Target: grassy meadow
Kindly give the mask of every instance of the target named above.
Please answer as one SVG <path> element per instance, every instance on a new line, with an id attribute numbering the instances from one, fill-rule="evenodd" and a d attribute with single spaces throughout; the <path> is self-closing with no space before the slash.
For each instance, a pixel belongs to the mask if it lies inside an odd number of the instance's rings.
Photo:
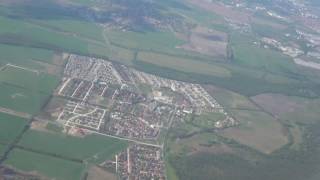
<path id="1" fill-rule="evenodd" d="M 264 153 L 269 154 L 287 144 L 288 140 L 286 136 L 283 132 L 281 123 L 280 123 L 271 116 L 265 113 L 261 112 L 240 110 L 235 110 L 231 112 L 234 117 L 241 122 L 240 127 L 229 128 L 222 132 L 222 136 L 233 139 L 239 142 L 239 143 L 247 145 Z"/>
<path id="2" fill-rule="evenodd" d="M 174 57 L 175 56 L 169 56 L 153 53 L 139 53 L 137 58 L 138 60 L 158 66 L 166 68 L 170 68 L 189 73 L 196 73 L 200 74 L 216 76 L 221 77 L 230 77 L 230 72 L 226 69 L 222 67 L 217 66 L 208 64 L 207 63 L 194 61 L 190 59 Z"/>
<path id="3" fill-rule="evenodd" d="M 25 65 L 28 67 L 27 65 L 30 60 L 41 61 L 41 62 L 52 63 L 52 60 L 54 53 L 53 51 L 42 49 L 36 48 L 32 48 L 20 46 L 14 46 L 10 45 L 0 44 L 0 51 L 1 55 L 0 60 L 1 63 L 8 63 L 20 65 Z"/>
<path id="4" fill-rule="evenodd" d="M 41 107 L 44 105 L 45 101 L 49 98 L 49 94 L 44 94 L 37 91 L 29 90 L 19 87 L 11 85 L 0 83 L 1 94 L 0 95 L 0 106 L 6 108 L 7 108 L 21 112 L 30 113 L 30 114 L 34 114 L 40 111 Z"/>
<path id="5" fill-rule="evenodd" d="M 83 176 L 85 167 L 82 164 L 53 157 L 22 150 L 20 149 L 14 149 L 10 154 L 8 158 L 4 164 L 22 171 L 30 172 L 34 172 L 41 175 L 54 179 L 61 180 L 80 180 Z"/>
<path id="6" fill-rule="evenodd" d="M 4 143 L 8 144 L 15 140 L 16 137 L 22 132 L 26 125 L 28 123 L 26 119 L 21 118 L 14 116 L 9 115 L 1 113 L 0 114 L 0 143 Z"/>
<path id="7" fill-rule="evenodd" d="M 258 108 L 251 102 L 250 102 L 249 98 L 243 95 L 236 93 L 235 92 L 208 85 L 204 87 L 210 95 L 211 94 L 225 109 L 244 109 L 257 110 Z"/>
<path id="8" fill-rule="evenodd" d="M 43 73 L 39 73 L 10 66 L 7 66 L 6 68 L 1 71 L 0 72 L 0 81 L 1 83 L 5 83 L 22 88 L 33 91 L 46 93 L 51 94 L 56 87 L 58 85 L 59 81 L 58 77 Z"/>

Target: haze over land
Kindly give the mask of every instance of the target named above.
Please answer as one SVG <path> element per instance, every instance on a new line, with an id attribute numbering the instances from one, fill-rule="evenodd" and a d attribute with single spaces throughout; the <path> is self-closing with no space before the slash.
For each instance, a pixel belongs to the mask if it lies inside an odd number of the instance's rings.
<path id="1" fill-rule="evenodd" d="M 94 180 L 106 179 L 185 180 L 320 180 L 320 110 L 320 3 L 315 0 L 302 1 L 298 0 L 123 0 L 0 0 L 0 179 L 19 179 Z"/>

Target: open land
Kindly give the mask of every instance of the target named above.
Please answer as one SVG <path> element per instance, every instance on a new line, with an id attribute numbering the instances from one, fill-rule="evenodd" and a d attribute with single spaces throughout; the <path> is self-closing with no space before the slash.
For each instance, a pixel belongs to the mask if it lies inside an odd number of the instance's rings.
<path id="1" fill-rule="evenodd" d="M 319 99 L 312 99 L 312 100 L 299 97 L 295 97 L 287 96 L 276 94 L 261 94 L 261 95 L 253 97 L 253 100 L 269 112 L 270 112 L 275 116 L 279 117 L 280 119 L 287 120 L 298 123 L 315 123 L 319 121 L 318 111 L 315 111 L 319 103 Z"/>
<path id="2" fill-rule="evenodd" d="M 0 135 L 0 143 L 8 144 L 15 140 L 15 139 L 22 131 L 24 127 L 27 123 L 27 120 L 25 119 L 19 118 L 15 116 L 3 114 L 4 113 L 0 113 L 0 130 L 1 128 Z"/>
<path id="3" fill-rule="evenodd" d="M 196 62 L 191 60 L 169 56 L 162 55 L 153 53 L 139 53 L 137 58 L 141 61 L 157 65 L 161 67 L 170 68 L 176 68 L 177 70 L 181 70 L 185 72 L 194 73 L 199 73 L 207 75 L 212 75 L 220 77 L 230 77 L 230 72 L 226 69 L 222 67 L 206 64 L 208 63 Z"/>
<path id="4" fill-rule="evenodd" d="M 79 163 L 71 162 L 56 158 L 44 155 L 39 154 L 18 149 L 14 149 L 5 164 L 28 172 L 35 172 L 33 173 L 38 174 L 52 178 L 56 178 L 60 180 L 71 179 L 79 179 L 82 177 L 82 173 L 85 167 Z M 35 163 L 29 163 L 31 162 L 37 162 Z"/>
<path id="5" fill-rule="evenodd" d="M 265 153 L 270 153 L 288 143 L 287 137 L 283 133 L 281 124 L 274 119 L 270 116 L 261 112 L 236 111 L 233 111 L 235 117 L 236 117 L 243 123 L 240 127 L 232 128 L 228 129 L 223 132 L 223 136 L 225 136 L 233 139 L 249 146 L 257 149 Z"/>

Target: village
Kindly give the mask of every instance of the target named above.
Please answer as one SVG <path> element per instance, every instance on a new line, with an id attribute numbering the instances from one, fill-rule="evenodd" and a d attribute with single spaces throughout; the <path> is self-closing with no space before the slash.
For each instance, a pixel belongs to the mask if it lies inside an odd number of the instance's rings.
<path id="1" fill-rule="evenodd" d="M 108 136 L 124 139 L 133 142 L 129 147 L 126 152 L 121 153 L 116 156 L 116 164 L 117 174 L 123 179 L 135 179 L 143 177 L 145 179 L 164 179 L 164 170 L 161 135 L 166 132 L 175 121 L 183 120 L 187 115 L 201 115 L 202 113 L 215 112 L 223 113 L 228 118 L 214 121 L 216 130 L 236 125 L 237 123 L 209 93 L 200 85 L 163 78 L 135 70 L 128 67 L 103 60 L 75 55 L 71 55 L 64 70 L 64 77 L 59 86 L 54 93 L 54 95 L 65 99 L 65 103 L 51 113 L 56 122 L 68 128 L 94 132 Z"/>
<path id="2" fill-rule="evenodd" d="M 115 156 L 113 160 L 103 162 L 100 166 L 108 168 L 113 168 L 119 176 L 121 180 L 146 180 L 150 179 L 159 180 L 165 180 L 164 169 L 164 163 L 162 157 L 162 153 L 160 148 L 147 146 L 143 145 L 138 145 L 136 144 L 129 147 L 124 151 Z"/>

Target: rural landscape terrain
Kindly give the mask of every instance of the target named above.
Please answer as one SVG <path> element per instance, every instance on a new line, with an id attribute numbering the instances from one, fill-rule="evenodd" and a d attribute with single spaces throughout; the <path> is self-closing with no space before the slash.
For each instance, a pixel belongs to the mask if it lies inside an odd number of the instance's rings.
<path id="1" fill-rule="evenodd" d="M 0 0 L 0 180 L 178 180 L 320 180 L 320 3 L 316 0 L 122 0 Z"/>

